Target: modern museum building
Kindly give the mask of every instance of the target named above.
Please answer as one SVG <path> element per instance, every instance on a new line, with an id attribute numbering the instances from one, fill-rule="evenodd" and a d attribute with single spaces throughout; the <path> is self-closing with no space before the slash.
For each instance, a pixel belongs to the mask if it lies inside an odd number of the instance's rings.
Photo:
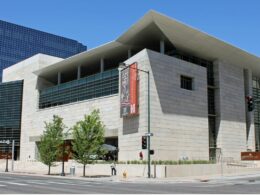
<path id="1" fill-rule="evenodd" d="M 105 126 L 106 143 L 118 147 L 118 160 L 139 160 L 139 154 L 141 150 L 146 158 L 147 150 L 142 149 L 142 136 L 150 135 L 151 148 L 154 152 L 151 160 L 207 160 L 217 158 L 221 153 L 224 158 L 237 160 L 241 160 L 241 152 L 260 150 L 260 115 L 257 101 L 260 96 L 260 59 L 256 56 L 154 11 L 151 11 L 115 40 L 90 50 L 65 59 L 42 54 L 38 54 L 3 70 L 3 82 L 0 86 L 0 126 L 11 126 L 6 129 L 6 138 L 11 140 L 13 135 L 18 135 L 17 156 L 20 160 L 30 160 L 37 159 L 38 155 L 37 145 L 44 130 L 44 121 L 51 121 L 54 114 L 63 118 L 66 126 L 71 127 L 94 109 L 99 109 L 102 120 Z M 118 68 L 123 62 L 127 68 Z M 249 104 L 255 99 L 254 108 Z M 17 128 L 12 127 L 15 123 Z"/>

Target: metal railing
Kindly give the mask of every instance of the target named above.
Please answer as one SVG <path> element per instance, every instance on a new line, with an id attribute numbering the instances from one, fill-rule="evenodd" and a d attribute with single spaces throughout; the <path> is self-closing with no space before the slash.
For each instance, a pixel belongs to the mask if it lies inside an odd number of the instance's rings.
<path id="1" fill-rule="evenodd" d="M 113 69 L 89 76 L 76 80 L 51 87 L 41 90 L 39 96 L 39 108 L 41 109 L 49 107 L 71 103 L 94 98 L 110 95 L 118 93 L 118 69 Z"/>

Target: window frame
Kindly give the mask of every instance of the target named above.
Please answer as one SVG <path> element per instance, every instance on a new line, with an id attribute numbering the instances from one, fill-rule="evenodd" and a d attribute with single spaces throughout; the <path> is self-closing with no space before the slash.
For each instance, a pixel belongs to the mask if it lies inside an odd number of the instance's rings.
<path id="1" fill-rule="evenodd" d="M 182 75 L 180 75 L 180 88 L 183 89 L 191 91 L 195 90 L 194 89 L 194 83 L 193 85 L 194 81 L 194 78 L 190 76 Z"/>

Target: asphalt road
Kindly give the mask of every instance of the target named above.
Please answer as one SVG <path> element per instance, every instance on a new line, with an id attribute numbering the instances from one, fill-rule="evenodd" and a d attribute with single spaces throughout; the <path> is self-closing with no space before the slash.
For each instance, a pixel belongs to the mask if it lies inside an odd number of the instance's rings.
<path id="1" fill-rule="evenodd" d="M 260 193 L 260 177 L 237 178 L 212 180 L 208 182 L 184 182 L 158 183 L 152 182 L 153 183 L 142 182 L 144 183 L 136 182 L 123 182 L 98 179 L 93 180 L 87 179 L 75 179 L 61 178 L 19 175 L 0 173 L 0 193 L 5 194 L 44 194 L 85 194 L 92 193 L 129 194 L 163 194 L 168 193 L 172 194 L 176 193 L 180 194 L 180 193 L 219 194 L 223 193 L 240 194 Z"/>

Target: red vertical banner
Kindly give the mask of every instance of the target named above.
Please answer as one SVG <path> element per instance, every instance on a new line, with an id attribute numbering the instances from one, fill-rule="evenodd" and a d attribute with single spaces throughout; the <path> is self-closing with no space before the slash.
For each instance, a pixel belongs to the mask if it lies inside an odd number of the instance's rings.
<path id="1" fill-rule="evenodd" d="M 120 101 L 121 107 L 120 109 L 121 117 L 129 116 L 138 114 L 138 81 L 137 77 L 138 77 L 137 63 L 133 63 L 124 70 L 121 73 L 121 88 Z"/>
<path id="2" fill-rule="evenodd" d="M 130 65 L 130 95 L 130 115 L 134 115 L 138 113 L 138 105 L 137 88 L 137 75 L 138 77 L 137 73 L 138 69 L 137 71 L 137 63 L 133 63 L 135 64 Z"/>

